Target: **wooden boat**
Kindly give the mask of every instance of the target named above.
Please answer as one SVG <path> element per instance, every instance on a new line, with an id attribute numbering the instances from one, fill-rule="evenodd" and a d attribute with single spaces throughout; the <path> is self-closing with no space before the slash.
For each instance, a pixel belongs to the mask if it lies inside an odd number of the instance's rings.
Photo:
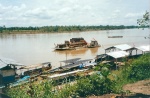
<path id="1" fill-rule="evenodd" d="M 76 59 L 72 59 L 61 61 L 59 62 L 63 63 L 62 62 L 66 64 L 64 65 L 61 64 L 60 67 L 50 70 L 50 73 L 59 73 L 66 72 L 79 69 L 85 68 L 92 67 L 96 65 L 96 63 L 92 62 L 92 59 L 78 60 L 81 58 L 74 58 Z"/>
<path id="2" fill-rule="evenodd" d="M 57 47 L 56 45 L 55 50 L 74 50 L 76 48 L 74 47 L 70 47 L 66 44 L 57 44 Z"/>
<path id="3" fill-rule="evenodd" d="M 9 87 L 13 87 L 21 85 L 29 82 L 30 76 L 24 76 L 24 77 L 19 79 L 15 82 L 9 84 Z"/>
<path id="4" fill-rule="evenodd" d="M 71 39 L 69 40 L 71 41 L 64 41 L 66 42 L 62 44 L 58 44 L 55 46 L 55 50 L 71 50 L 75 49 L 79 47 L 84 47 L 88 44 L 87 43 L 84 39 L 85 38 L 73 38 Z"/>
<path id="5" fill-rule="evenodd" d="M 123 36 L 108 36 L 108 38 L 123 38 Z"/>
<path id="6" fill-rule="evenodd" d="M 46 62 L 44 63 L 33 65 L 25 66 L 21 68 L 23 74 L 21 75 L 26 76 L 32 76 L 30 77 L 35 76 L 39 75 L 45 71 L 50 70 L 51 70 L 52 67 L 50 62 Z"/>
<path id="7" fill-rule="evenodd" d="M 59 74 L 55 74 L 47 77 L 50 79 L 58 79 L 62 78 L 66 77 L 64 78 L 71 76 L 72 75 L 76 75 L 76 73 L 86 71 L 88 69 L 85 69 L 81 70 L 77 70 L 63 73 Z"/>
<path id="8" fill-rule="evenodd" d="M 95 39 L 90 41 L 92 42 L 88 45 L 87 44 L 87 48 L 91 48 L 100 47 L 100 46 L 96 40 Z"/>

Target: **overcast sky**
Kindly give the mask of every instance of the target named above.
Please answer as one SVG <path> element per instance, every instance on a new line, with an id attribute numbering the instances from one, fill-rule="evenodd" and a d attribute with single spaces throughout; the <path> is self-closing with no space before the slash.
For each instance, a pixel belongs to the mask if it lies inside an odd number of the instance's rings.
<path id="1" fill-rule="evenodd" d="M 150 0 L 0 0 L 0 26 L 1 26 L 5 25 L 6 27 L 23 26 L 35 26 L 64 25 L 137 25 L 136 23 L 138 18 L 142 18 L 142 15 L 147 11 L 145 10 L 150 11 Z"/>

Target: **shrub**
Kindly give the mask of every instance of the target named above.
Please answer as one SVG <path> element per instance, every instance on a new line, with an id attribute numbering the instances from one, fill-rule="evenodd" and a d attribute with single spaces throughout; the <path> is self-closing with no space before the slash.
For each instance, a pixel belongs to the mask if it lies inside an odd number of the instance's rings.
<path id="1" fill-rule="evenodd" d="M 128 80 L 129 79 L 133 80 L 131 81 L 136 81 L 145 79 L 150 78 L 150 54 L 146 54 L 140 57 L 140 58 L 133 61 L 131 68 L 129 72 Z"/>
<path id="2" fill-rule="evenodd" d="M 91 80 L 88 78 L 83 78 L 77 81 L 77 90 L 76 91 L 79 96 L 84 97 L 85 97 L 92 94 L 93 92 L 93 84 L 90 83 Z"/>

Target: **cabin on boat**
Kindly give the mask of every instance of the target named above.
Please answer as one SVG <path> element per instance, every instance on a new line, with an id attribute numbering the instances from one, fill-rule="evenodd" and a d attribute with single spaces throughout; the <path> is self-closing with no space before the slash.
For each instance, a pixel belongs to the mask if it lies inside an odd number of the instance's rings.
<path id="1" fill-rule="evenodd" d="M 96 40 L 91 40 L 90 44 L 86 46 L 89 48 L 91 48 L 100 47 L 100 46 Z"/>
<path id="2" fill-rule="evenodd" d="M 85 40 L 83 39 L 85 38 L 80 37 L 82 38 L 74 38 L 70 39 L 70 42 L 73 43 L 82 42 L 83 44 L 87 44 Z"/>
<path id="3" fill-rule="evenodd" d="M 0 85 L 5 85 L 15 81 L 16 72 L 17 68 L 16 66 L 21 66 L 23 65 L 13 60 L 4 58 L 0 58 Z"/>

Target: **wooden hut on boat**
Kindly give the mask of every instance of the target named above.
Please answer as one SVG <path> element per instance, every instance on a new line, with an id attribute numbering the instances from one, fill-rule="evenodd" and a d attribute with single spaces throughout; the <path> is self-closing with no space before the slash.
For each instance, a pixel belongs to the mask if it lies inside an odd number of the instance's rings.
<path id="1" fill-rule="evenodd" d="M 15 81 L 16 72 L 17 68 L 16 66 L 21 66 L 24 64 L 21 64 L 13 60 L 5 58 L 0 58 L 0 85 L 5 85 Z"/>
<path id="2" fill-rule="evenodd" d="M 96 40 L 94 39 L 95 40 L 91 40 L 90 44 L 86 46 L 89 48 L 91 48 L 100 47 L 100 46 Z"/>

